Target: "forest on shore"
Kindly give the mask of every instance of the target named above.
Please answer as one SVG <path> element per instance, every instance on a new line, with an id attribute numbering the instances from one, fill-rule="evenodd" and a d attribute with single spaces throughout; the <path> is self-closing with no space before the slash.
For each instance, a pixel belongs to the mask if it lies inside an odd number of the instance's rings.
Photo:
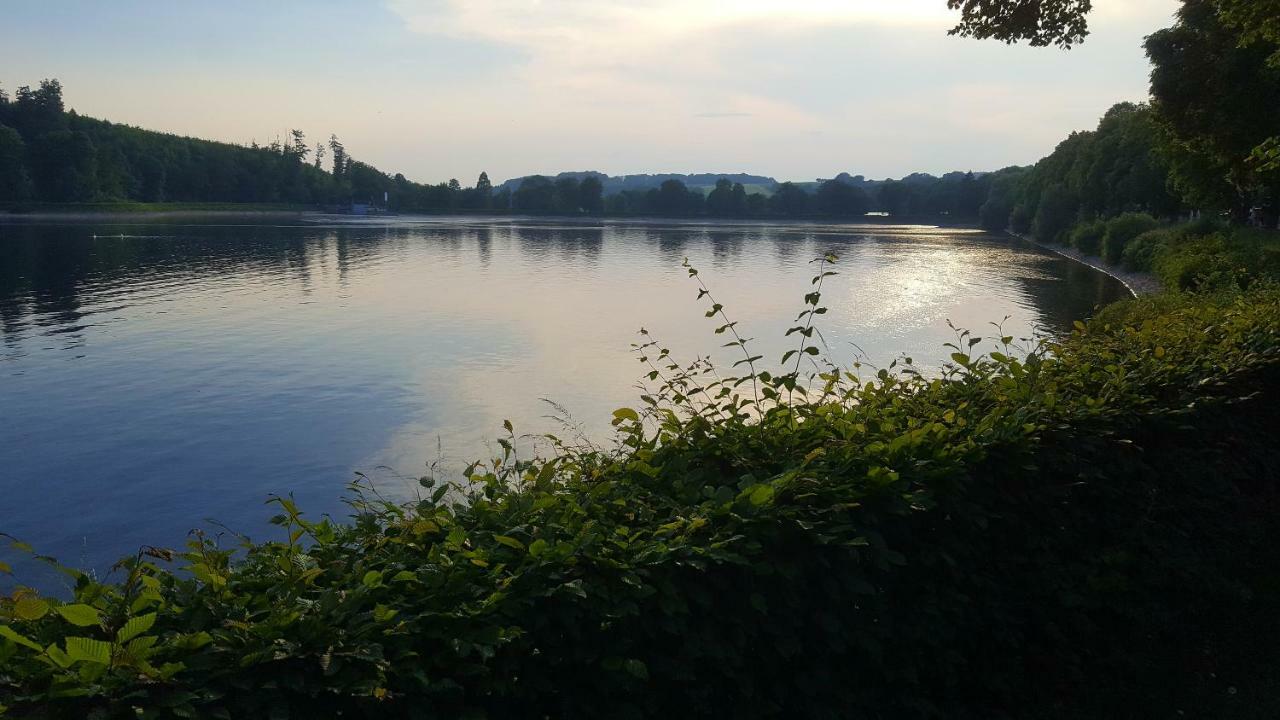
<path id="1" fill-rule="evenodd" d="M 991 183 L 988 173 L 955 172 L 939 177 L 917 173 L 898 180 L 875 181 L 844 173 L 831 180 L 810 183 L 776 182 L 769 186 L 739 180 L 767 180 L 754 176 L 706 177 L 707 187 L 691 187 L 678 177 L 629 176 L 618 183 L 600 173 L 588 172 L 518 178 L 496 186 L 483 171 L 472 186 L 463 186 L 456 178 L 440 184 L 416 183 L 399 174 L 390 175 L 354 158 L 336 136 L 312 146 L 303 130 L 292 130 L 288 140 L 245 146 L 176 136 L 87 117 L 65 108 L 61 82 L 46 78 L 37 87 L 21 86 L 11 98 L 0 89 L 0 207 L 18 208 L 64 204 L 109 203 L 255 203 L 344 210 L 355 202 L 397 212 L 510 212 L 573 215 L 643 215 L 731 217 L 806 216 L 859 217 L 869 212 L 976 220 Z M 605 193 L 606 183 L 617 186 L 617 192 Z"/>

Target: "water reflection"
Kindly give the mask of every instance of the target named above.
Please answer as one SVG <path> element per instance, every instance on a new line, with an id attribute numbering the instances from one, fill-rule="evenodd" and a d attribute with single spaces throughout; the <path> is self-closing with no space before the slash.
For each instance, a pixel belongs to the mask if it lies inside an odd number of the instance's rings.
<path id="1" fill-rule="evenodd" d="M 484 451 L 505 417 L 527 432 L 554 430 L 543 397 L 563 403 L 597 438 L 607 431 L 610 410 L 633 400 L 639 368 L 627 350 L 637 328 L 645 326 L 685 358 L 722 352 L 680 262 L 687 255 L 768 359 L 791 347 L 782 337 L 809 289 L 810 259 L 826 251 L 841 255 L 840 275 L 827 283 L 824 334 L 837 360 L 850 361 L 861 347 L 878 364 L 905 352 L 927 367 L 945 357 L 946 319 L 979 330 L 1007 315 L 1006 332 L 1019 335 L 1059 328 L 1124 293 L 1118 282 L 1014 240 L 940 228 L 816 224 L 552 222 L 514 220 L 404 219 L 274 225 L 102 224 L 0 224 L 0 409 L 0 529 L 33 540 L 42 550 L 98 568 L 145 542 L 178 544 L 186 531 L 210 516 L 251 534 L 263 533 L 266 494 L 292 492 L 311 511 L 343 514 L 339 497 L 353 470 L 396 469 L 374 474 L 392 494 L 411 491 L 411 478 L 442 456 L 455 470 Z"/>

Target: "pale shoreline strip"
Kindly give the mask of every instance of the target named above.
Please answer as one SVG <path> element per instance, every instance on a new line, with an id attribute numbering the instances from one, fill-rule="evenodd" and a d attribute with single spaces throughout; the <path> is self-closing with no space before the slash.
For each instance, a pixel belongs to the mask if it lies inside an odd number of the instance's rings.
<path id="1" fill-rule="evenodd" d="M 1041 242 L 1023 234 L 1007 231 L 1009 235 L 1084 265 L 1118 280 L 1133 297 L 1159 292 L 1161 288 L 1158 280 L 1148 273 L 1126 271 L 1121 269 L 1107 266 L 1100 257 L 1085 255 L 1069 247 L 1063 247 Z"/>

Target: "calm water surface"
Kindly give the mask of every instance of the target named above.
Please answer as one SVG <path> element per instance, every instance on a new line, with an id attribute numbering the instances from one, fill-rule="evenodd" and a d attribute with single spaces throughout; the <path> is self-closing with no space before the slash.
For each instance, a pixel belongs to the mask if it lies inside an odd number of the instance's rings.
<path id="1" fill-rule="evenodd" d="M 729 312 L 769 359 L 793 346 L 782 335 L 802 306 L 815 255 L 838 254 L 840 275 L 827 282 L 822 330 L 834 356 L 848 362 L 860 353 L 877 365 L 905 353 L 923 367 L 936 367 L 947 354 L 948 321 L 990 335 L 988 322 L 1004 319 L 1009 335 L 1055 332 L 1125 293 L 1117 281 L 1022 243 L 973 231 L 917 226 L 607 222 L 396 218 L 368 220 L 326 218 L 286 225 L 153 222 L 142 224 L 0 224 L 0 528 L 71 564 L 100 568 L 145 543 L 173 546 L 210 518 L 257 537 L 272 536 L 263 502 L 270 493 L 292 493 L 310 513 L 343 515 L 342 492 L 357 470 L 367 474 L 387 493 L 406 498 L 432 461 L 450 474 L 487 452 L 506 418 L 521 432 L 560 432 L 543 397 L 565 406 L 590 436 L 606 441 L 610 410 L 634 403 L 641 371 L 629 348 L 642 325 L 684 359 L 711 352 L 724 366 L 737 359 L 723 353 L 681 263 L 688 256 Z"/>

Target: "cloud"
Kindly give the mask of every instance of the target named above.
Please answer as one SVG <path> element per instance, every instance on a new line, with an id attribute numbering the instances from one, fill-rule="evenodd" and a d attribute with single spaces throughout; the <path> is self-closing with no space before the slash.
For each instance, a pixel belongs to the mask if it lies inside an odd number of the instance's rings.
<path id="1" fill-rule="evenodd" d="M 637 0 L 623 4 L 595 0 L 389 0 L 390 9 L 402 17 L 412 31 L 511 44 L 547 56 L 598 61 L 642 48 L 666 45 L 672 41 L 745 23 L 765 23 L 790 27 L 869 22 L 894 25 L 948 24 L 955 18 L 940 0 L 809 0 L 785 5 L 774 0 Z"/>
<path id="2" fill-rule="evenodd" d="M 509 162 L 521 158 L 520 172 L 547 172 L 573 165 L 623 172 L 733 165 L 796 178 L 846 168 L 879 174 L 919 169 L 935 170 L 1033 161 L 1069 131 L 1090 126 L 1112 101 L 1142 99 L 1146 72 L 1139 44 L 1142 35 L 1163 25 L 1178 0 L 1109 0 L 1092 18 L 1094 36 L 1071 53 L 947 37 L 957 15 L 941 0 L 637 0 L 386 0 L 389 11 L 428 48 L 442 39 L 502 50 L 505 61 L 481 82 L 448 90 L 449 106 L 469 109 L 446 136 L 486 135 L 485 147 Z M 432 85 L 435 103 L 447 95 L 438 85 Z M 454 123 L 447 113 L 437 123 Z"/>
<path id="3" fill-rule="evenodd" d="M 506 46 L 520 52 L 527 76 L 545 82 L 548 78 L 585 87 L 601 87 L 618 80 L 643 83 L 642 73 L 662 77 L 665 69 L 696 75 L 717 70 L 717 58 L 709 51 L 723 38 L 744 30 L 753 34 L 858 25 L 923 26 L 947 27 L 954 19 L 941 0 L 810 0 L 787 4 L 771 0 L 633 0 L 629 2 L 602 2 L 598 0 L 389 0 L 388 6 L 413 32 Z"/>

